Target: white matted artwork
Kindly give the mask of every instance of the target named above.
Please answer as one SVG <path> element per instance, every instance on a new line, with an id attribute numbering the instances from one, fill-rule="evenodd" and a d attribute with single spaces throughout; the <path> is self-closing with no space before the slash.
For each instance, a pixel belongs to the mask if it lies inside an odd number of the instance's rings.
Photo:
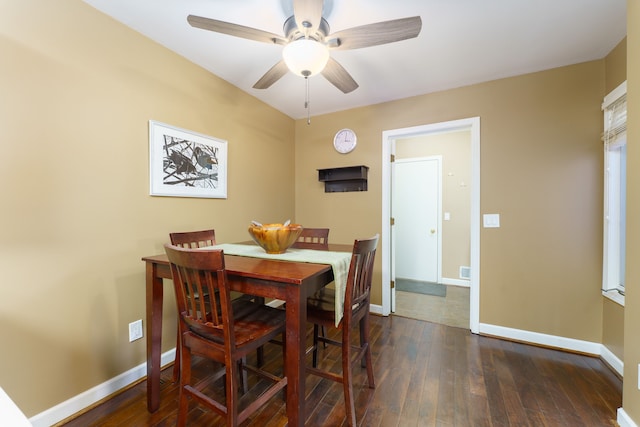
<path id="1" fill-rule="evenodd" d="M 205 198 L 227 198 L 227 141 L 215 138 L 154 121 L 150 120 L 149 125 L 150 151 L 150 194 L 156 196 L 194 197 Z"/>

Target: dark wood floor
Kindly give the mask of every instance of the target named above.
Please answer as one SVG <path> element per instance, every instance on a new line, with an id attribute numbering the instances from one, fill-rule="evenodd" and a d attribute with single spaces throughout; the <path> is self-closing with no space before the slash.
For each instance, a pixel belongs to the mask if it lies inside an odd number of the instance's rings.
<path id="1" fill-rule="evenodd" d="M 596 358 L 547 349 L 471 334 L 468 330 L 408 318 L 372 316 L 372 340 L 376 385 L 374 390 L 367 388 L 365 371 L 358 368 L 355 375 L 357 419 L 364 426 L 563 426 L 616 426 L 616 409 L 622 405 L 622 383 L 602 361 Z M 146 411 L 146 385 L 144 381 L 62 426 L 174 426 L 176 418 L 177 387 L 171 382 L 171 368 L 162 372 L 161 408 L 152 415 Z M 345 426 L 342 388 L 339 384 L 312 376 L 307 377 L 307 426 Z M 285 404 L 281 396 L 276 396 L 244 426 L 286 426 Z M 188 426 L 211 426 L 224 425 L 219 417 L 191 403 Z M 267 353 L 270 370 L 281 373 L 280 347 L 270 344 Z M 323 366 L 339 369 L 339 350 L 330 348 L 321 352 Z M 193 374 L 203 379 L 214 367 L 211 362 L 199 360 Z M 249 400 L 252 391 L 261 387 L 250 379 Z M 219 392 L 220 386 L 217 382 L 211 392 Z"/>

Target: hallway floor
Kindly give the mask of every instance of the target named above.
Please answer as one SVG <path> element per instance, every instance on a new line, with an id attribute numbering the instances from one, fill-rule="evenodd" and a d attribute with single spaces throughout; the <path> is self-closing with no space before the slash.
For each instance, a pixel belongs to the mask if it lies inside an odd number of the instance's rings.
<path id="1" fill-rule="evenodd" d="M 470 289 L 466 287 L 447 285 L 446 297 L 442 297 L 401 291 L 396 291 L 396 311 L 394 315 L 427 321 L 444 325 L 469 329 L 470 327 L 469 313 Z"/>

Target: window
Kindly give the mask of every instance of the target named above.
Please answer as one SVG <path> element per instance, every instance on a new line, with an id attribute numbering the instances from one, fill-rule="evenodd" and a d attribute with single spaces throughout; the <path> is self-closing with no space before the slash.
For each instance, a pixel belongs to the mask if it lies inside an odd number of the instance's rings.
<path id="1" fill-rule="evenodd" d="M 626 81 L 605 97 L 602 107 L 604 112 L 604 135 L 603 133 L 605 170 L 604 183 L 604 237 L 603 260 L 603 291 L 607 292 L 612 291 L 624 295 L 625 287 L 626 199 Z"/>

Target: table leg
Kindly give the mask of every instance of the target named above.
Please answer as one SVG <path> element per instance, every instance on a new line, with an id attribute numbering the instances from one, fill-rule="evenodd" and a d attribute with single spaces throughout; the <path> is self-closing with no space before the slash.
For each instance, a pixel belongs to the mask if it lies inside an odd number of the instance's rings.
<path id="1" fill-rule="evenodd" d="M 159 408 L 160 398 L 160 369 L 162 322 L 163 280 L 157 274 L 157 264 L 150 262 L 146 262 L 146 318 L 147 340 L 147 408 L 149 412 L 154 412 Z"/>
<path id="2" fill-rule="evenodd" d="M 306 299 L 302 292 L 302 287 L 298 285 L 291 285 L 287 288 L 286 311 L 286 350 L 285 358 L 286 374 L 288 379 L 287 388 L 287 408 L 288 426 L 304 426 L 306 416 L 305 409 L 305 377 L 306 325 Z"/>

